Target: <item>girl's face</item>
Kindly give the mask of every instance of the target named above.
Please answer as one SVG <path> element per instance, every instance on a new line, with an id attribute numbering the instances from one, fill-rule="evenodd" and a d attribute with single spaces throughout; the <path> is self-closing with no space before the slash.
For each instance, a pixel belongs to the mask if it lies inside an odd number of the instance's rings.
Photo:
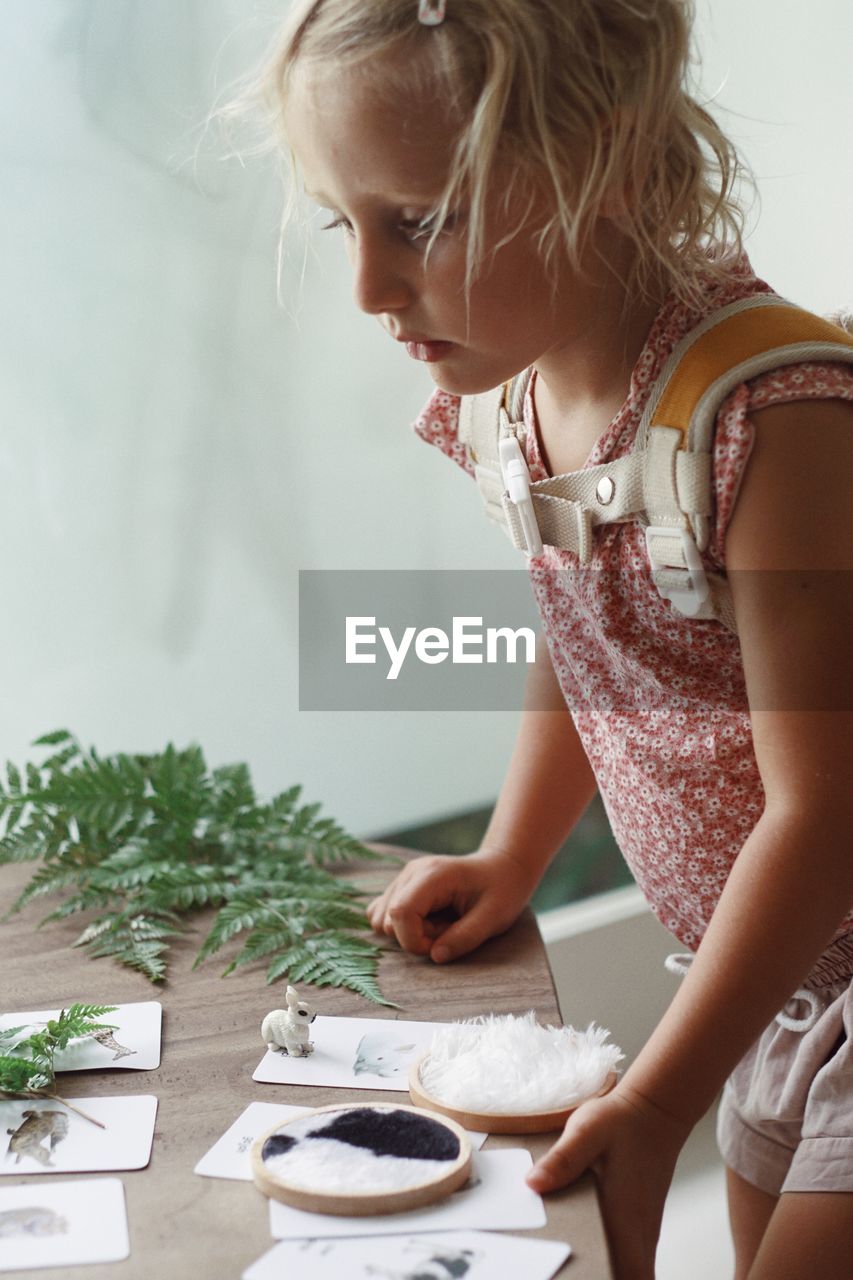
<path id="1" fill-rule="evenodd" d="M 547 276 L 533 238 L 542 221 L 535 207 L 523 225 L 499 207 L 488 212 L 483 262 L 466 295 L 466 210 L 456 210 L 426 258 L 429 227 L 423 225 L 438 204 L 449 169 L 454 134 L 452 123 L 435 103 L 390 98 L 375 93 L 376 61 L 369 70 L 296 66 L 285 110 L 285 126 L 310 196 L 331 213 L 330 225 L 342 234 L 354 276 L 354 299 L 361 309 L 376 316 L 388 335 L 403 344 L 411 358 L 426 363 L 435 382 L 450 393 L 473 394 L 495 387 L 531 364 L 556 358 L 581 332 L 600 287 L 559 265 Z"/>

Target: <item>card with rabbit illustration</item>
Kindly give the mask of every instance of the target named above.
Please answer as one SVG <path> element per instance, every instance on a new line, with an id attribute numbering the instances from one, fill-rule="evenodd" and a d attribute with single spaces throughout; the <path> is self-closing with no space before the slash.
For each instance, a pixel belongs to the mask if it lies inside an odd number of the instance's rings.
<path id="1" fill-rule="evenodd" d="M 283 1048 L 269 1048 L 252 1076 L 255 1081 L 280 1084 L 308 1084 L 322 1086 L 407 1091 L 409 1067 L 413 1061 L 428 1051 L 437 1023 L 375 1018 L 357 1018 L 318 1015 L 310 1027 L 311 1053 L 298 1056 L 289 1053 Z"/>

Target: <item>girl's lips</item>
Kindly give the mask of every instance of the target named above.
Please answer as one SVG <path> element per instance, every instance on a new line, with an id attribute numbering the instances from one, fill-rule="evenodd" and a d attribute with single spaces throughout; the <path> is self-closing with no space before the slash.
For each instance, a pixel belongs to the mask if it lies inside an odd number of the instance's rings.
<path id="1" fill-rule="evenodd" d="M 454 345 L 451 341 L 407 341 L 405 344 L 408 355 L 413 359 L 424 362 L 434 362 L 441 359 L 450 352 Z"/>

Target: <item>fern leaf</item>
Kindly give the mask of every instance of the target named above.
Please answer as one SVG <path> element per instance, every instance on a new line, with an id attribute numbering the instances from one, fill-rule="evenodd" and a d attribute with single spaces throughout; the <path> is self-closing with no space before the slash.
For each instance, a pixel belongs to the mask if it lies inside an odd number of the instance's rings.
<path id="1" fill-rule="evenodd" d="M 94 956 L 109 956 L 146 974 L 154 982 L 164 978 L 169 945 L 182 917 L 212 904 L 218 911 L 197 956 L 196 965 L 240 934 L 245 935 L 228 971 L 253 960 L 277 957 L 307 943 L 333 967 L 344 961 L 343 938 L 368 933 L 359 891 L 334 877 L 334 866 L 380 858 L 350 836 L 315 803 L 300 804 L 301 788 L 297 785 L 259 804 L 246 764 L 225 765 L 209 771 L 200 746 L 178 750 L 170 743 L 160 754 L 101 756 L 64 729 L 43 735 L 36 744 L 48 753 L 42 765 L 7 766 L 0 783 L 0 863 L 30 860 L 41 863 L 11 910 L 20 910 L 34 900 L 57 894 L 65 896 L 39 923 L 39 927 L 86 911 L 94 914 L 75 942 Z M 365 994 L 374 989 L 366 979 Z"/>
<path id="2" fill-rule="evenodd" d="M 16 863 L 26 861 L 34 861 L 44 856 L 44 850 L 37 837 L 35 839 L 33 830 L 29 828 L 10 832 L 8 826 L 0 843 L 0 864 Z"/>
<path id="3" fill-rule="evenodd" d="M 111 957 L 124 966 L 140 971 L 154 983 L 164 981 L 166 969 L 165 953 L 168 947 L 169 939 L 180 931 L 166 924 L 159 924 L 141 916 L 116 915 L 111 918 L 107 926 L 85 941 L 77 941 L 95 958 Z"/>
<path id="4" fill-rule="evenodd" d="M 80 867 L 58 867 L 53 864 L 46 864 L 36 872 L 22 892 L 9 909 L 7 916 L 15 914 L 34 898 L 52 893 L 78 881 L 81 875 Z"/>
<path id="5" fill-rule="evenodd" d="M 47 733 L 34 740 L 33 746 L 57 746 L 76 741 L 73 734 L 67 729 L 58 729 Z"/>
<path id="6" fill-rule="evenodd" d="M 93 1005 L 81 1003 L 74 1003 L 62 1012 L 68 1021 L 84 1020 L 89 1021 L 100 1018 L 117 1010 L 118 1006 Z M 111 1026 L 109 1030 L 114 1030 L 116 1026 Z"/>
<path id="7" fill-rule="evenodd" d="M 13 1095 L 37 1086 L 32 1083 L 35 1079 L 43 1075 L 42 1070 L 30 1059 L 8 1055 L 0 1055 L 0 1092 Z"/>
<path id="8" fill-rule="evenodd" d="M 375 1002 L 391 1007 L 397 1007 L 383 997 L 376 980 L 380 948 L 374 944 L 347 934 L 335 934 L 306 939 L 282 954 L 271 963 L 267 971 L 268 984 L 284 976 L 292 983 L 303 981 L 318 986 L 334 986 L 352 990 Z"/>

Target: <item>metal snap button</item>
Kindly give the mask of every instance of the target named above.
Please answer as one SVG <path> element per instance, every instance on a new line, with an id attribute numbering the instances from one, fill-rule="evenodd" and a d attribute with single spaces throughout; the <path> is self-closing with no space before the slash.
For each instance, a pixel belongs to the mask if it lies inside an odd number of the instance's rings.
<path id="1" fill-rule="evenodd" d="M 615 491 L 615 485 L 613 481 L 610 477 L 605 475 L 599 479 L 596 488 L 596 495 L 598 502 L 602 505 L 607 505 L 612 501 Z"/>

